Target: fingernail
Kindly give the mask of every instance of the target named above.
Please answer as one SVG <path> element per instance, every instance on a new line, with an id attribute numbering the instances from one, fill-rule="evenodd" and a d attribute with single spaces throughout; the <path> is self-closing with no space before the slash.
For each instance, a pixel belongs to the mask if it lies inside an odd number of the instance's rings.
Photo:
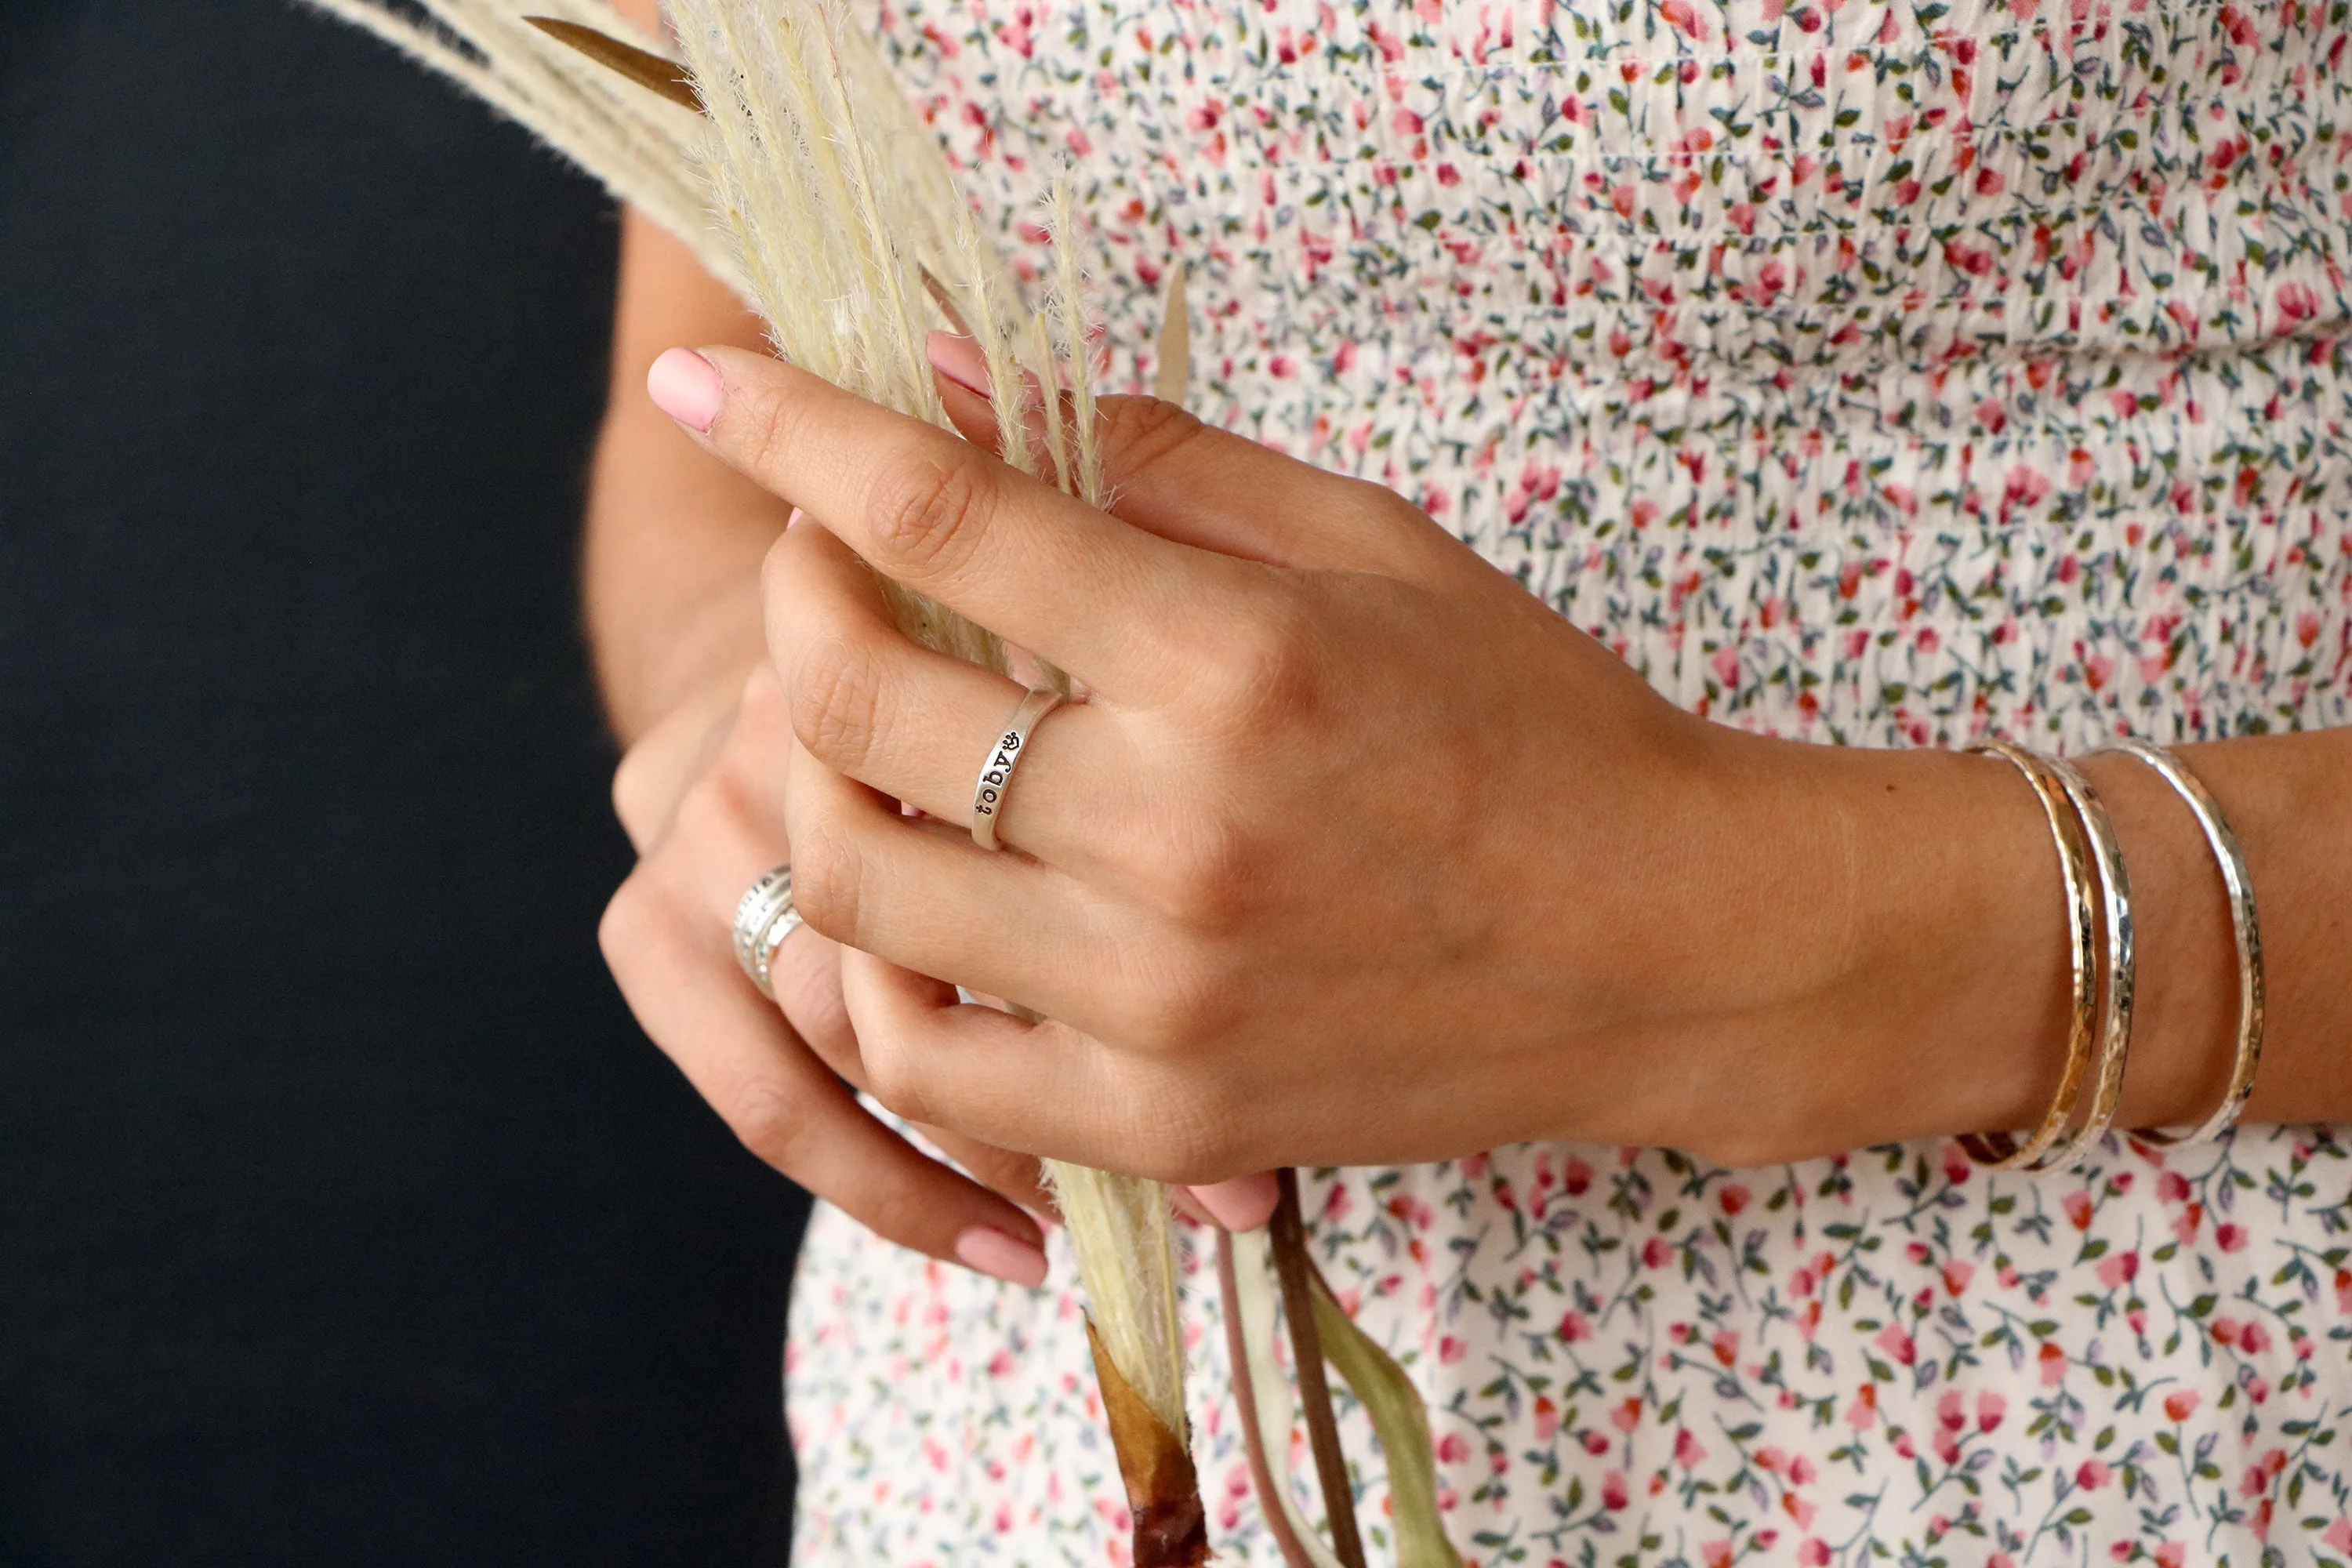
<path id="1" fill-rule="evenodd" d="M 649 397 L 658 408 L 676 420 L 699 432 L 709 432 L 724 400 L 724 384 L 719 370 L 700 354 L 686 349 L 670 349 L 660 355 L 647 371 L 646 385 Z"/>
<path id="2" fill-rule="evenodd" d="M 1049 1270 L 1045 1252 L 992 1226 L 975 1226 L 961 1233 L 954 1246 L 957 1259 L 975 1270 L 1024 1288 L 1036 1289 L 1043 1285 Z"/>
<path id="3" fill-rule="evenodd" d="M 1191 1186 L 1190 1191 L 1197 1202 L 1224 1228 L 1234 1231 L 1255 1230 L 1266 1225 L 1278 1203 L 1279 1188 L 1274 1174 L 1263 1173 L 1216 1184 Z"/>
<path id="4" fill-rule="evenodd" d="M 806 519 L 806 514 L 803 509 L 794 506 L 789 516 L 785 527 L 787 532 L 801 525 Z"/>
<path id="5" fill-rule="evenodd" d="M 946 331 L 933 330 L 927 339 L 927 355 L 933 368 L 952 382 L 982 397 L 991 397 L 992 384 L 981 348 L 974 340 Z"/>

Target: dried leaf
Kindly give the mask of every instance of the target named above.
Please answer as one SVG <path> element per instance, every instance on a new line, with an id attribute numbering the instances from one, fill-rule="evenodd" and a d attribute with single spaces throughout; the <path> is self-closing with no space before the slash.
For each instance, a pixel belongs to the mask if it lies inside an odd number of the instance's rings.
<path id="1" fill-rule="evenodd" d="M 1436 1498 L 1435 1463 L 1426 1407 L 1406 1372 L 1357 1325 L 1337 1301 L 1318 1269 L 1313 1269 L 1314 1305 L 1324 1353 L 1365 1408 L 1371 1420 L 1387 1469 L 1396 1568 L 1461 1568 L 1461 1560 L 1444 1533 Z"/>
<path id="2" fill-rule="evenodd" d="M 1295 1169 L 1284 1168 L 1277 1172 L 1280 1197 L 1268 1226 L 1272 1254 L 1292 1343 L 1295 1373 L 1335 1554 L 1346 1568 L 1366 1568 L 1345 1456 L 1339 1441 L 1324 1366 L 1324 1354 L 1311 1283 L 1314 1265 L 1307 1255 Z"/>
<path id="3" fill-rule="evenodd" d="M 623 76 L 687 109 L 702 113 L 705 108 L 688 70 L 677 62 L 584 26 L 559 19 L 535 16 L 523 18 L 539 30 Z"/>
<path id="4" fill-rule="evenodd" d="M 1342 1568 L 1336 1557 L 1314 1531 L 1293 1495 L 1289 1458 L 1292 1435 L 1297 1414 L 1291 1384 L 1276 1351 L 1276 1287 L 1268 1253 L 1268 1238 L 1264 1229 L 1244 1233 L 1219 1232 L 1218 1262 L 1232 1374 L 1253 1476 L 1265 1520 L 1288 1568 Z"/>
<path id="5" fill-rule="evenodd" d="M 1209 1561 L 1204 1513 L 1193 1465 L 1185 1446 L 1126 1381 L 1089 1321 L 1087 1330 L 1132 1518 L 1134 1568 L 1198 1568 Z"/>

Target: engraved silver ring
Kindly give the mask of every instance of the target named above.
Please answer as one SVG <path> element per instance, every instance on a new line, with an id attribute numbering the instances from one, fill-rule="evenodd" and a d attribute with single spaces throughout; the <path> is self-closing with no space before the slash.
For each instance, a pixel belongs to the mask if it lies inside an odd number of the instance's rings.
<path id="1" fill-rule="evenodd" d="M 996 829 L 1011 779 L 1037 724 L 1066 700 L 1051 689 L 1034 689 L 1026 693 L 991 747 L 978 775 L 973 797 L 971 832 L 974 842 L 985 850 L 1001 848 Z"/>
<path id="2" fill-rule="evenodd" d="M 804 923 L 793 900 L 790 864 L 778 865 L 757 880 L 740 900 L 733 922 L 733 946 L 738 963 L 765 997 L 775 1000 L 771 973 L 774 954 L 783 942 Z"/>

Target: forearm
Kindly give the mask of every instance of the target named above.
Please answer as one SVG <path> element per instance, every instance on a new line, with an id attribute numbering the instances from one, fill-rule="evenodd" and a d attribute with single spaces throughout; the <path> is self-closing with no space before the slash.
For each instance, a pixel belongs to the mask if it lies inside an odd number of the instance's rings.
<path id="1" fill-rule="evenodd" d="M 698 449 L 645 395 L 646 369 L 663 350 L 682 343 L 760 344 L 759 324 L 667 235 L 633 212 L 625 220 L 609 405 L 593 470 L 584 548 L 584 591 L 587 624 L 608 713 L 624 744 L 635 743 L 667 714 L 726 700 L 763 650 L 759 598 L 760 563 L 789 515 L 784 504 Z"/>

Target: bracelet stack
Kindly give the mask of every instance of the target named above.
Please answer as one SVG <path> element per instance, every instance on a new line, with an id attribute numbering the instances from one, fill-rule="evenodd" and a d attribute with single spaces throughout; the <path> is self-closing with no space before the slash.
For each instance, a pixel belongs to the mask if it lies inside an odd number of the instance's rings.
<path id="1" fill-rule="evenodd" d="M 1993 1169 L 2042 1171 L 2079 1164 L 2114 1125 L 2129 1055 L 2136 987 L 2136 960 L 2131 890 L 2109 815 L 2086 779 L 2066 762 L 2000 741 L 1985 741 L 1969 748 L 2011 763 L 2035 790 L 2057 850 L 2067 906 L 2073 999 L 2065 1061 L 2051 1107 L 2032 1131 L 1965 1134 L 1960 1144 L 1971 1160 Z M 2262 1047 L 2264 1005 L 2262 950 L 2253 899 L 2242 848 L 2209 791 L 2168 752 L 2133 739 L 2105 749 L 2134 757 L 2158 773 L 2194 815 L 2217 861 L 2228 899 L 2241 980 L 2239 1022 L 2231 1077 L 2221 1103 L 2202 1124 L 2185 1131 L 2149 1130 L 2135 1134 L 2152 1144 L 2169 1145 L 2216 1138 L 2232 1126 L 2252 1092 Z"/>

